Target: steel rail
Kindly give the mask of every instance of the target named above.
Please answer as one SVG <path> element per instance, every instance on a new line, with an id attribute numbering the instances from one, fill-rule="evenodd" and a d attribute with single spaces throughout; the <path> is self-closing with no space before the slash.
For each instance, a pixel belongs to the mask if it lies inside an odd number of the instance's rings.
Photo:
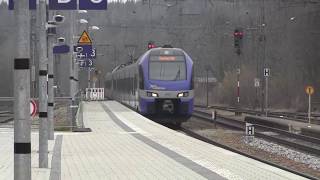
<path id="1" fill-rule="evenodd" d="M 311 153 L 316 155 L 320 155 L 320 145 L 316 146 L 320 143 L 320 139 L 303 135 L 295 134 L 282 130 L 259 125 L 254 125 L 256 129 L 255 135 L 259 137 L 273 141 L 280 144 L 286 145 L 293 148 L 301 150 L 305 152 Z M 236 129 L 245 130 L 245 122 L 243 121 L 236 120 L 229 118 L 227 118 L 220 116 L 214 121 L 211 119 L 210 114 L 203 112 L 195 110 L 193 114 L 193 116 L 205 121 L 214 123 L 218 123 L 218 124 Z M 265 134 L 260 131 L 265 130 L 266 130 L 277 133 L 288 138 L 294 139 L 293 138 L 306 142 L 307 144 L 286 140 L 283 138 L 281 138 Z M 314 144 L 315 147 L 311 147 L 309 143 Z"/>
<path id="2" fill-rule="evenodd" d="M 268 117 L 280 118 L 284 118 L 300 122 L 308 122 L 308 119 L 307 114 L 304 114 L 292 112 L 268 112 Z M 257 115 L 261 116 L 266 114 L 264 112 L 247 109 L 237 109 L 233 107 L 214 106 L 210 106 L 210 108 L 214 108 L 220 110 L 228 111 L 233 112 L 240 111 L 243 113 L 249 114 L 252 115 Z M 319 120 L 315 118 L 320 117 L 320 114 L 312 114 L 312 118 L 313 117 L 311 120 L 317 124 L 319 122 L 320 124 L 320 120 Z M 199 105 L 195 105 L 195 107 L 206 108 L 205 106 Z"/>
<path id="3" fill-rule="evenodd" d="M 238 150 L 234 148 L 227 146 L 221 143 L 215 141 L 206 137 L 200 135 L 188 129 L 181 127 L 180 131 L 181 131 L 190 136 L 199 140 L 203 141 L 207 143 L 227 150 L 244 156 L 261 162 L 278 168 L 292 173 L 312 180 L 316 180 L 319 179 L 315 177 L 304 173 L 299 172 L 290 168 L 285 167 L 274 163 L 249 154 Z"/>

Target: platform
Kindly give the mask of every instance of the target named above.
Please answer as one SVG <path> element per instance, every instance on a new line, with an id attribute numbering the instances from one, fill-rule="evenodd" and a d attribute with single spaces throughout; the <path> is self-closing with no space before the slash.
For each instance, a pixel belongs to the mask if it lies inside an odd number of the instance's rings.
<path id="1" fill-rule="evenodd" d="M 85 180 L 90 179 L 191 179 L 212 179 L 217 180 L 222 179 L 247 180 L 268 179 L 272 180 L 281 179 L 305 179 L 301 177 L 291 173 L 214 146 L 198 140 L 153 122 L 122 105 L 114 101 L 109 101 L 105 102 L 85 102 L 83 107 L 84 113 L 84 126 L 92 129 L 92 132 L 80 133 L 56 133 L 56 137 L 54 145 L 51 152 L 52 161 L 50 161 L 50 174 L 46 171 L 43 175 L 44 179 L 56 180 L 60 179 L 64 180 L 81 179 Z M 2 167 L 0 170 L 0 179 L 4 179 L 1 174 L 7 170 Z M 33 174 L 39 172 L 38 169 L 33 169 Z M 2 165 L 4 158 L 0 158 L 0 164 Z M 33 158 L 36 159 L 36 152 L 33 152 Z M 5 167 L 9 169 L 13 168 L 12 165 Z M 0 148 L 0 154 L 5 153 Z M 36 137 L 36 133 L 32 136 Z"/>

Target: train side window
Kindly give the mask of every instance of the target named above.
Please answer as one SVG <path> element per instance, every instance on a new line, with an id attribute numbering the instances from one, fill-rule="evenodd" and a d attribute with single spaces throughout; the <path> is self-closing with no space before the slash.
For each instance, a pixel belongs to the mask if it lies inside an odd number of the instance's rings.
<path id="1" fill-rule="evenodd" d="M 190 90 L 192 90 L 194 89 L 194 67 L 192 67 L 191 81 L 191 83 L 190 87 L 191 85 Z"/>
<path id="2" fill-rule="evenodd" d="M 139 87 L 140 89 L 144 89 L 144 78 L 142 66 L 139 66 Z"/>

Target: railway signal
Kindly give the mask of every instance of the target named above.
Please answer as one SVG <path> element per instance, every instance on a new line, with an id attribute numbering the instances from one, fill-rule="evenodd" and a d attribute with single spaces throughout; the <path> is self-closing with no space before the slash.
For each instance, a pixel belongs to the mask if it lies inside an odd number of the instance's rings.
<path id="1" fill-rule="evenodd" d="M 149 42 L 148 45 L 148 50 L 155 48 L 156 48 L 156 44 L 155 46 L 154 42 Z"/>
<path id="2" fill-rule="evenodd" d="M 236 52 L 239 56 L 241 54 L 241 50 L 242 40 L 244 35 L 243 31 L 239 28 L 234 30 L 234 35 L 233 33 L 234 37 L 234 47 L 236 48 Z"/>

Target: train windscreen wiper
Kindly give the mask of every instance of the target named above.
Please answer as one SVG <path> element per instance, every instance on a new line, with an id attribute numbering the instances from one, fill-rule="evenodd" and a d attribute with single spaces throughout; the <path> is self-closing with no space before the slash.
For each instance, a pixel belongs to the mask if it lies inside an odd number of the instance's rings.
<path id="1" fill-rule="evenodd" d="M 178 80 L 178 77 L 180 80 L 180 67 L 179 65 L 179 69 L 174 79 L 173 78 L 174 81 Z"/>

